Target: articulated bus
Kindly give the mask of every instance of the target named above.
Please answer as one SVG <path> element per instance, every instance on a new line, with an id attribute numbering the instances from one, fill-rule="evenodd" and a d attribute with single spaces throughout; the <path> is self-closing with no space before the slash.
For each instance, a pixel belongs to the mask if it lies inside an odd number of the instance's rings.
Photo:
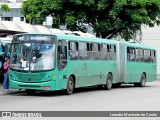
<path id="1" fill-rule="evenodd" d="M 15 89 L 25 89 L 27 93 L 31 93 L 37 90 L 49 90 L 47 91 L 64 90 L 68 95 L 72 94 L 75 88 L 91 86 L 103 86 L 105 89 L 110 90 L 114 84 L 115 85 L 119 86 L 123 83 L 135 84 L 135 86 L 144 87 L 146 82 L 150 82 L 156 79 L 157 74 L 156 53 L 156 49 L 153 47 L 137 43 L 124 42 L 120 41 L 97 38 L 82 37 L 78 36 L 67 35 L 45 34 L 18 34 L 13 37 L 12 44 L 10 63 L 10 77 L 9 75 L 10 88 Z"/>

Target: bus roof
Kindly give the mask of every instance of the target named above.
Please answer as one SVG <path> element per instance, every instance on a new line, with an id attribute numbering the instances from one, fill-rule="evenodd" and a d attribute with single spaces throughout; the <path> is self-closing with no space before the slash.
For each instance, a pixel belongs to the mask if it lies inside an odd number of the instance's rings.
<path id="1" fill-rule="evenodd" d="M 97 42 L 106 43 L 107 40 L 107 43 L 118 43 L 118 41 L 109 39 L 96 38 L 95 36 L 95 38 L 85 37 L 79 36 L 65 35 L 56 35 L 58 39 L 63 39 L 75 41 L 79 40 L 77 41 L 91 42 Z"/>
<path id="2" fill-rule="evenodd" d="M 55 35 L 58 39 L 62 39 L 63 41 L 63 39 L 68 40 L 75 41 L 79 40 L 77 41 L 91 42 L 95 42 L 99 43 L 97 42 L 106 43 L 107 40 L 107 43 L 118 43 L 118 41 L 110 39 L 106 39 L 98 38 L 94 37 L 96 38 L 92 37 L 85 37 L 73 35 L 69 35 L 55 34 L 44 34 L 42 35 Z M 33 33 L 23 33 L 24 34 L 15 34 L 18 35 L 27 35 L 31 34 Z M 41 35 L 43 34 L 42 33 L 38 33 L 37 34 Z M 37 33 L 35 33 L 32 34 L 34 34 L 35 34 Z"/>
<path id="3" fill-rule="evenodd" d="M 140 43 L 138 43 L 126 42 L 126 45 L 131 47 L 142 48 L 151 49 L 156 50 L 156 48 L 152 46 Z"/>
<path id="4" fill-rule="evenodd" d="M 62 39 L 68 40 L 75 41 L 79 40 L 77 41 L 90 42 L 98 42 L 96 43 L 100 42 L 101 43 L 118 44 L 120 41 L 109 39 L 98 38 L 94 37 L 96 38 L 92 37 L 86 37 L 71 35 L 56 34 L 48 34 L 44 33 L 44 35 L 54 35 L 59 39 L 64 40 Z M 126 42 L 124 42 L 126 46 L 136 47 L 140 47 L 143 48 L 156 50 L 156 48 L 152 46 L 140 43 Z M 42 35 L 42 33 L 24 33 L 22 34 L 15 34 L 18 35 L 23 35 L 26 34 L 25 35 L 29 34 L 27 35 L 32 34 L 38 34 Z M 121 42 L 123 42 L 122 40 Z"/>

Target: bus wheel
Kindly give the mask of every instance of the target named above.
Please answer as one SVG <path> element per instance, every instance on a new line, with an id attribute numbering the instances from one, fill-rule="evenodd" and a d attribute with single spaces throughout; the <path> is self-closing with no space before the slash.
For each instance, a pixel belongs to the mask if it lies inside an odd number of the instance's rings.
<path id="1" fill-rule="evenodd" d="M 146 82 L 146 75 L 144 73 L 141 75 L 140 82 L 138 83 L 134 83 L 134 86 L 137 87 L 144 87 Z"/>
<path id="2" fill-rule="evenodd" d="M 33 94 L 37 91 L 30 89 L 25 89 L 26 93 L 29 94 Z"/>
<path id="3" fill-rule="evenodd" d="M 72 76 L 70 76 L 68 80 L 66 91 L 66 92 L 67 95 L 71 95 L 73 93 L 74 87 L 74 80 Z"/>
<path id="4" fill-rule="evenodd" d="M 110 72 L 107 76 L 106 85 L 105 86 L 107 90 L 110 90 L 112 87 L 112 83 L 113 77 L 111 73 Z"/>
<path id="5" fill-rule="evenodd" d="M 146 77 L 144 73 L 141 75 L 139 86 L 142 87 L 144 87 L 146 82 Z"/>

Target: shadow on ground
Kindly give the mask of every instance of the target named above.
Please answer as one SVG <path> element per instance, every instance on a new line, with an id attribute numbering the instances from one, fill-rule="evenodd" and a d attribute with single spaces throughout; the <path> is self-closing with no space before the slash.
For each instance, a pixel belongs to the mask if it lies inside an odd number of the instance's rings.
<path id="1" fill-rule="evenodd" d="M 65 90 L 53 91 L 36 91 L 35 93 L 31 94 L 27 94 L 25 90 L 18 91 L 16 90 L 12 91 L 12 90 L 9 92 L 4 93 L 4 95 L 8 95 L 19 96 L 33 96 L 46 97 L 61 96 L 70 96 L 68 95 L 65 94 Z M 76 94 L 81 94 L 90 92 L 101 91 L 108 91 L 104 89 L 106 88 L 95 86 L 91 87 L 79 88 L 74 89 L 74 91 L 73 95 Z M 112 90 L 125 89 L 136 88 L 134 89 L 139 88 L 141 87 L 134 87 L 134 85 L 130 84 L 124 84 L 126 85 L 122 85 L 119 87 L 113 87 Z M 148 87 L 154 87 L 152 86 L 145 86 Z"/>

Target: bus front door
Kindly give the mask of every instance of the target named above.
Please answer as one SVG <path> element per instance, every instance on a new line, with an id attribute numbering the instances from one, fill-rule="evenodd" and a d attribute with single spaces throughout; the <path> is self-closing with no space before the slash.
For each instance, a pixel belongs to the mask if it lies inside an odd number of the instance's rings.
<path id="1" fill-rule="evenodd" d="M 58 45 L 58 49 L 57 53 L 58 59 L 57 57 L 58 61 L 57 65 L 58 67 L 58 73 L 57 71 L 58 76 L 58 80 L 56 82 L 56 88 L 57 90 L 61 89 L 65 89 L 67 84 L 68 76 L 69 78 L 68 73 L 68 69 L 67 65 L 68 67 L 67 54 L 67 42 L 64 40 L 59 40 Z"/>

